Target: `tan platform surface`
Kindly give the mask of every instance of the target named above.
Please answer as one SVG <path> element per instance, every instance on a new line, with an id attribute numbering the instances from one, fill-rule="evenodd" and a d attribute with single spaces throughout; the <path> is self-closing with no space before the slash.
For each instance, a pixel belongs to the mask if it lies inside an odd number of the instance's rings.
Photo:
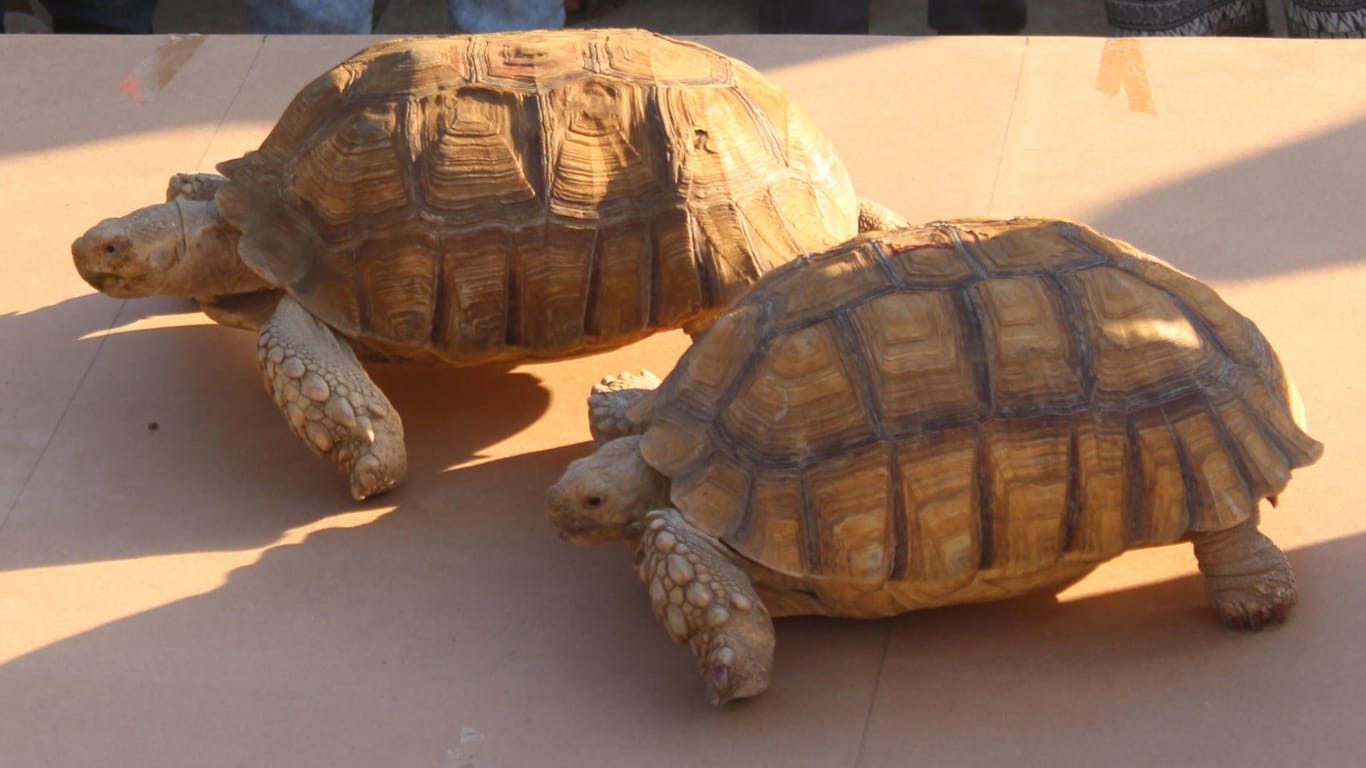
<path id="1" fill-rule="evenodd" d="M 1366 309 L 1366 46 L 1357 43 L 1181 39 L 1127 43 L 1078 38 L 958 39 L 715 37 L 704 41 L 749 61 L 789 88 L 836 140 L 861 191 L 918 219 L 1042 213 L 1084 220 L 1208 280 L 1265 331 L 1298 384 L 1326 458 L 1298 475 L 1263 525 L 1298 570 L 1302 602 L 1287 625 L 1252 635 L 1222 629 L 1207 610 L 1189 546 L 1127 554 L 1061 595 L 925 612 L 884 621 L 780 620 L 775 684 L 763 697 L 717 711 L 705 705 L 690 656 L 667 640 L 622 547 L 578 548 L 558 541 L 544 517 L 540 494 L 569 460 L 588 451 L 583 396 L 599 375 L 643 367 L 665 373 L 687 341 L 675 333 L 596 358 L 505 371 L 374 368 L 407 425 L 411 471 L 405 486 L 368 504 L 350 502 L 343 478 L 297 444 L 261 387 L 251 335 L 216 326 L 178 299 L 116 300 L 92 293 L 71 268 L 68 243 L 95 221 L 159 199 L 171 172 L 202 170 L 256 146 L 297 87 L 367 42 L 365 38 L 208 37 L 159 89 L 153 56 L 167 38 L 0 38 L 0 531 L 0 767 L 25 766 L 784 766 L 1353 766 L 1365 764 L 1366 520 L 1362 487 Z M 141 102 L 118 89 L 131 72 L 151 73 Z"/>

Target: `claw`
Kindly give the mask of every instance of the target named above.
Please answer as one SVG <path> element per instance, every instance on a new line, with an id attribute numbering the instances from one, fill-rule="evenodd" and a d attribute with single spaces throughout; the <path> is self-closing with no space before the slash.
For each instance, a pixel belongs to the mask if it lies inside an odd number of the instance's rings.
<path id="1" fill-rule="evenodd" d="M 723 664 L 713 664 L 706 675 L 707 687 L 707 698 L 709 703 L 714 706 L 721 706 L 730 700 L 730 670 Z"/>
<path id="2" fill-rule="evenodd" d="M 735 692 L 734 685 L 735 681 L 731 666 L 734 662 L 735 654 L 728 648 L 723 648 L 712 654 L 708 661 L 704 663 L 704 676 L 707 687 L 707 699 L 714 706 L 720 706 L 731 700 Z"/>
<path id="3" fill-rule="evenodd" d="M 382 466 L 378 459 L 371 455 L 366 455 L 357 461 L 351 473 L 351 494 L 355 500 L 360 501 L 390 488 L 397 482 L 393 479 L 384 477 L 381 472 Z"/>

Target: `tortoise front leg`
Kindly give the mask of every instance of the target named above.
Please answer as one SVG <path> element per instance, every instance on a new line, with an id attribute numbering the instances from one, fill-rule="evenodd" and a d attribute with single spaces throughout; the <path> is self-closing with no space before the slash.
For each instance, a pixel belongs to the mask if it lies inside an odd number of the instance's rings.
<path id="1" fill-rule="evenodd" d="M 647 512 L 637 554 L 637 569 L 649 592 L 654 612 L 676 643 L 687 644 L 697 658 L 711 704 L 720 705 L 732 699 L 753 696 L 763 692 L 769 685 L 775 639 L 772 621 L 744 571 L 733 562 L 718 541 L 692 527 L 675 508 Z"/>
<path id="2" fill-rule="evenodd" d="M 593 388 L 588 401 L 590 430 L 596 445 L 600 447 L 617 438 L 644 432 L 644 417 L 641 409 L 649 410 L 646 400 L 661 383 L 659 378 L 649 371 L 641 371 L 638 375 L 624 372 L 614 376 L 605 377 Z"/>
<path id="3" fill-rule="evenodd" d="M 1192 533 L 1191 537 L 1200 569 L 1205 577 L 1206 593 L 1224 622 L 1234 628 L 1260 630 L 1267 622 L 1282 623 L 1289 609 L 1297 600 L 1293 571 L 1283 552 L 1257 529 L 1256 517 L 1228 530 Z"/>
<path id="4" fill-rule="evenodd" d="M 402 422 L 392 405 L 365 372 L 348 343 L 286 295 L 260 333 L 257 359 L 264 375 L 266 387 L 286 417 L 292 431 L 316 453 L 332 461 L 340 471 L 349 473 L 351 493 L 358 501 L 394 486 L 407 472 Z"/>
<path id="5" fill-rule="evenodd" d="M 192 174 L 178 173 L 169 179 L 166 197 L 167 202 L 178 199 L 186 200 L 205 201 L 212 200 L 218 188 L 228 181 L 226 177 L 217 174 L 199 173 Z"/>
<path id="6" fill-rule="evenodd" d="M 909 226 L 909 222 L 903 217 L 885 206 L 870 200 L 859 198 L 858 231 L 861 233 L 880 230 L 902 229 Z"/>

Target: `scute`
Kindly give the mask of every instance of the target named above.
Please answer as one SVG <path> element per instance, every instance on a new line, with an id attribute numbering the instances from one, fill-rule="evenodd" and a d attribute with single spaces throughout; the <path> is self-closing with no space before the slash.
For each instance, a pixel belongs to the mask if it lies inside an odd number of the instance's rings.
<path id="1" fill-rule="evenodd" d="M 1171 543 L 1194 531 L 1224 530 L 1250 518 L 1259 500 L 1281 492 L 1293 469 L 1316 461 L 1323 447 L 1303 432 L 1290 383 L 1258 329 L 1201 283 L 1128 246 L 1067 222 L 1018 218 L 1007 222 L 945 222 L 858 238 L 834 250 L 798 259 L 769 273 L 686 352 L 659 389 L 643 444 L 646 461 L 674 481 L 672 500 L 691 521 L 755 562 L 848 604 L 854 598 L 871 614 L 1002 596 L 1074 577 L 1128 548 Z"/>
<path id="2" fill-rule="evenodd" d="M 700 45 L 661 37 L 657 45 L 642 46 L 633 43 L 633 37 L 613 34 L 606 37 L 601 44 L 604 64 L 603 71 L 612 73 L 624 79 L 653 82 L 663 85 L 719 85 L 729 82 L 732 68 L 731 61 Z"/>
<path id="3" fill-rule="evenodd" d="M 567 357 L 619 347 L 658 330 L 703 326 L 770 268 L 796 255 L 832 247 L 857 233 L 857 199 L 832 146 L 796 104 L 751 69 L 705 47 L 637 30 L 561 30 L 384 41 L 360 52 L 302 89 L 259 150 L 219 167 L 229 179 L 216 198 L 224 218 L 241 233 L 237 248 L 244 261 L 373 358 L 462 365 Z"/>

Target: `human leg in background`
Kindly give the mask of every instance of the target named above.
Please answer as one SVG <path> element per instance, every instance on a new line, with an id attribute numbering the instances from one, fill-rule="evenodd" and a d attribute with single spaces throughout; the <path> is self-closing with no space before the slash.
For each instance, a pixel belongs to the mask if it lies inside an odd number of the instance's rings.
<path id="1" fill-rule="evenodd" d="M 565 0 L 447 0 L 448 16 L 454 31 L 476 33 L 534 29 L 558 29 L 563 27 L 565 22 Z"/>
<path id="2" fill-rule="evenodd" d="M 372 0 L 247 0 L 249 25 L 252 32 L 266 34 L 371 34 L 374 22 L 374 8 Z"/>
<path id="3" fill-rule="evenodd" d="M 1249 36 L 1265 35 L 1269 33 L 1265 0 L 1105 0 L 1105 7 L 1112 34 L 1119 36 L 1208 36 L 1212 35 Z"/>
<path id="4" fill-rule="evenodd" d="M 158 0 L 45 0 L 43 4 L 53 19 L 53 31 L 59 34 L 148 34 L 152 32 L 152 22 Z"/>
<path id="5" fill-rule="evenodd" d="M 1337 38 L 1361 38 L 1366 35 L 1366 0 L 1286 0 L 1286 12 L 1289 34 L 1294 37 Z"/>
<path id="6" fill-rule="evenodd" d="M 955 35 L 997 35 L 1018 33 L 1025 27 L 1027 20 L 1027 9 L 1025 0 L 929 0 L 928 25 L 940 34 Z"/>
<path id="7" fill-rule="evenodd" d="M 867 0 L 761 0 L 758 4 L 758 30 L 763 33 L 798 34 L 867 34 L 869 30 L 869 4 Z"/>

